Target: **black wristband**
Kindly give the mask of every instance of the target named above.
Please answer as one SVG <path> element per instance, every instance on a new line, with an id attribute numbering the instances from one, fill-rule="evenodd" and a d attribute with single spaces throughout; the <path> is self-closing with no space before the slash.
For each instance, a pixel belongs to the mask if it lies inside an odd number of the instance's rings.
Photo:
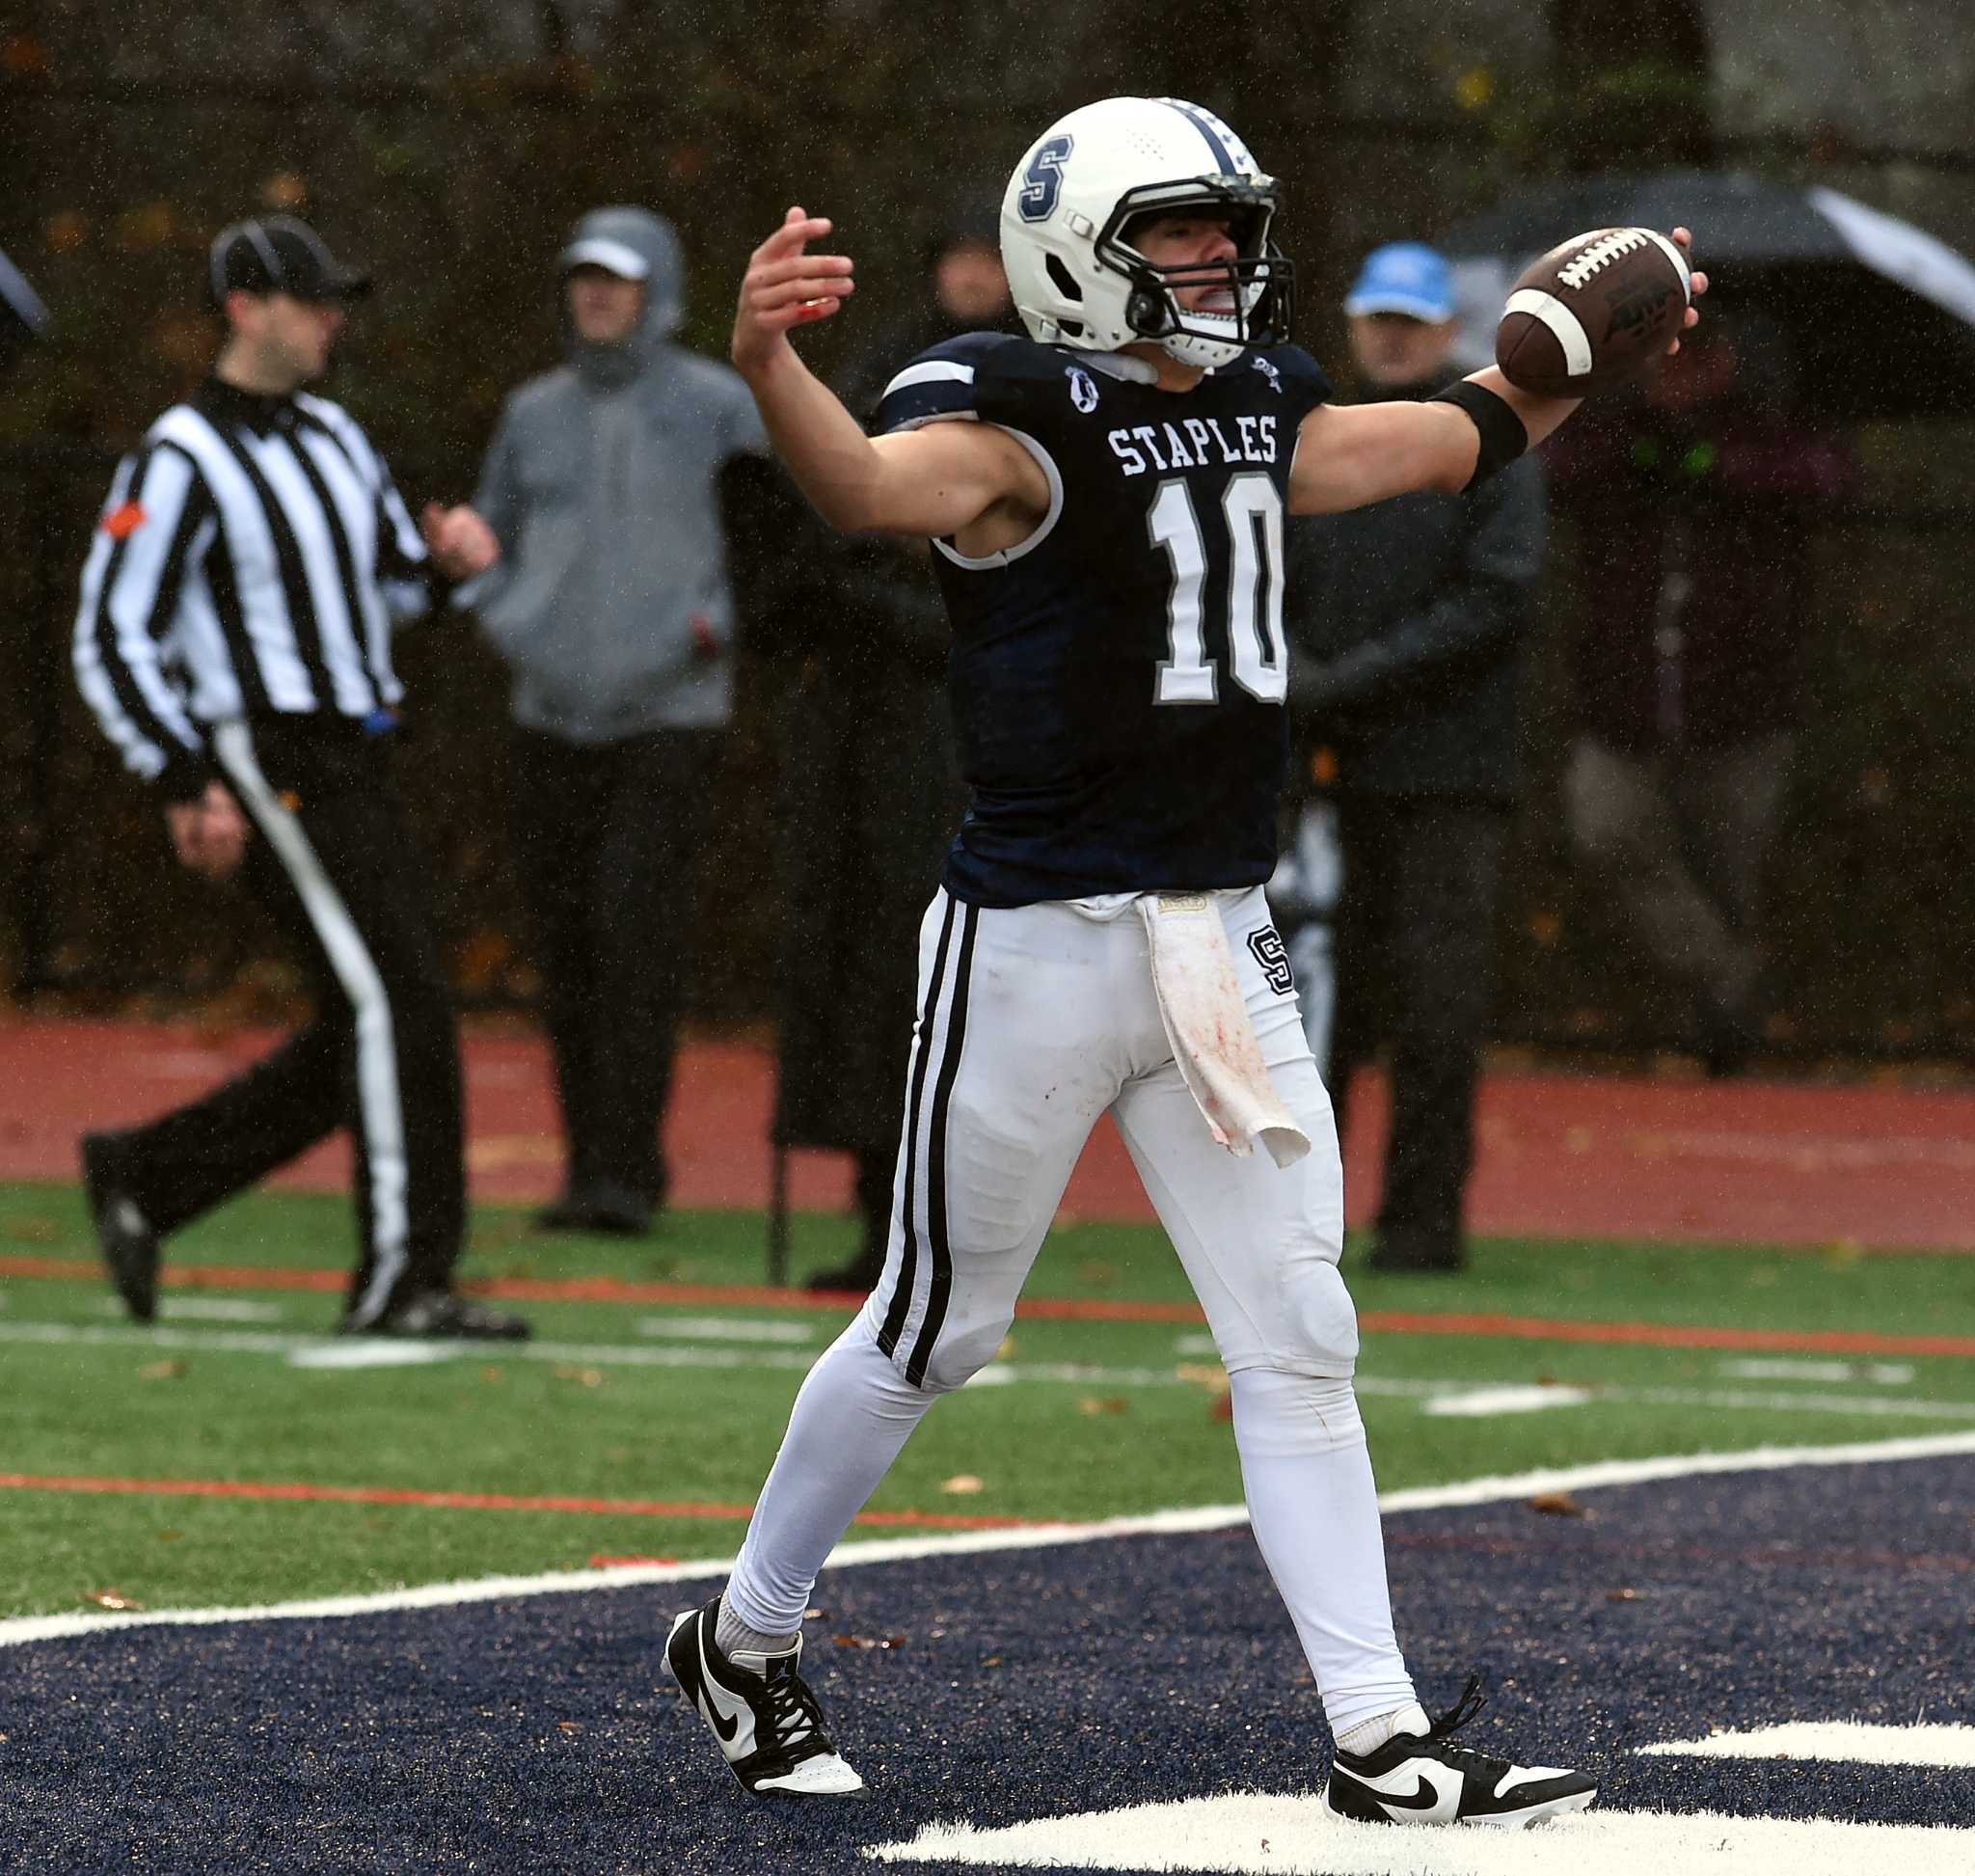
<path id="1" fill-rule="evenodd" d="M 1473 381 L 1464 379 L 1437 394 L 1431 401 L 1446 401 L 1462 409 L 1475 425 L 1480 442 L 1475 468 L 1463 492 L 1470 491 L 1527 451 L 1529 445 L 1527 427 L 1508 401 Z"/>

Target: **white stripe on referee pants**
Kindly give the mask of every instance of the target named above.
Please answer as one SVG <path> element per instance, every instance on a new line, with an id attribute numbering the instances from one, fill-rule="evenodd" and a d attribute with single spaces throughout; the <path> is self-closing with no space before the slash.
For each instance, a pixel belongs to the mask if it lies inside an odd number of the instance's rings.
<path id="1" fill-rule="evenodd" d="M 258 767 L 250 732 L 242 721 L 215 726 L 212 746 L 291 881 L 354 1012 L 360 1119 L 368 1167 L 373 1265 L 369 1283 L 349 1312 L 349 1320 L 360 1327 L 376 1320 L 408 1261 L 407 1173 L 404 1122 L 392 1011 L 385 984 L 358 927 L 298 820 L 284 804 Z"/>

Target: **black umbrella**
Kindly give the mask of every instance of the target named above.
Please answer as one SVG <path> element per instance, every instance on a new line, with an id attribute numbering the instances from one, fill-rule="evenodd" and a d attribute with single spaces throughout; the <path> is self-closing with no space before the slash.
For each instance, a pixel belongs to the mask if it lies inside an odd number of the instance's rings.
<path id="1" fill-rule="evenodd" d="M 1800 401 L 1811 411 L 1834 419 L 1975 415 L 1975 265 L 1931 234 L 1829 189 L 1782 186 L 1741 174 L 1666 170 L 1651 174 L 1603 173 L 1520 188 L 1490 209 L 1452 228 L 1439 244 L 1456 263 L 1463 304 L 1478 332 L 1490 333 L 1509 284 L 1534 257 L 1583 230 L 1625 225 L 1693 229 L 1695 264 L 1711 276 L 1710 307 L 1755 309 L 1783 331 L 1790 344 Z"/>

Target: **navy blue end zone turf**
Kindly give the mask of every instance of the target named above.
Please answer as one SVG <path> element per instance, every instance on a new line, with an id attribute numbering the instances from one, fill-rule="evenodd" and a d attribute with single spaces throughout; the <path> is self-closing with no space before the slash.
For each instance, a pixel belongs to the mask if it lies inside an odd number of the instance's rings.
<path id="1" fill-rule="evenodd" d="M 859 1846 L 909 1837 L 933 1819 L 987 1825 L 1239 1789 L 1321 1788 L 1323 1726 L 1291 1634 L 1246 1530 L 887 1563 L 825 1575 L 803 1660 L 845 1753 L 873 1789 L 857 1804 L 769 1807 L 744 1797 L 659 1667 L 669 1618 L 705 1592 L 698 1582 L 334 1619 L 144 1628 L 0 1649 L 0 1868 L 43 1871 L 460 1871 L 869 1872 Z M 1796 1721 L 1975 1724 L 1975 1458 L 1724 1475 L 1579 1493 L 1588 1519 L 1542 1515 L 1521 1503 L 1399 1514 L 1387 1519 L 1400 1632 L 1429 1708 L 1449 1699 L 1470 1667 L 1488 1674 L 1494 1702 L 1470 1729 L 1475 1745 L 1598 1774 L 1602 1806 L 1965 1825 L 1975 1817 L 1975 1770 L 1891 1777 L 1870 1767 L 1633 1756 L 1636 1746 Z M 896 1647 L 837 1646 L 846 1634 Z"/>

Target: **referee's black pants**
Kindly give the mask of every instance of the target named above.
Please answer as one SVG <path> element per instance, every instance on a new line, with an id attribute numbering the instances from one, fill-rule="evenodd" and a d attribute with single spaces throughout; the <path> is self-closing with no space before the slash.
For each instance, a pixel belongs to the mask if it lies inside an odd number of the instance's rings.
<path id="1" fill-rule="evenodd" d="M 690 979 L 695 883 L 720 731 L 706 729 L 660 730 L 595 746 L 517 728 L 511 748 L 512 840 L 520 880 L 536 936 L 543 1002 L 568 1154 L 568 1195 L 579 1200 L 608 1189 L 662 1208 L 669 1183 L 659 1140 Z"/>
<path id="2" fill-rule="evenodd" d="M 430 872 L 419 856 L 380 742 L 341 720 L 299 719 L 219 725 L 212 741 L 224 775 L 254 829 L 241 879 L 296 941 L 317 1001 L 313 1020 L 253 1068 L 202 1100 L 117 1138 L 121 1181 L 154 1228 L 168 1233 L 253 1184 L 341 1126 L 350 1128 L 355 1149 L 354 1197 L 362 1253 L 351 1283 L 346 1321 L 364 1327 L 420 1291 L 446 1286 L 464 1238 L 465 1211 L 460 1073 L 454 1014 L 429 920 Z"/>

